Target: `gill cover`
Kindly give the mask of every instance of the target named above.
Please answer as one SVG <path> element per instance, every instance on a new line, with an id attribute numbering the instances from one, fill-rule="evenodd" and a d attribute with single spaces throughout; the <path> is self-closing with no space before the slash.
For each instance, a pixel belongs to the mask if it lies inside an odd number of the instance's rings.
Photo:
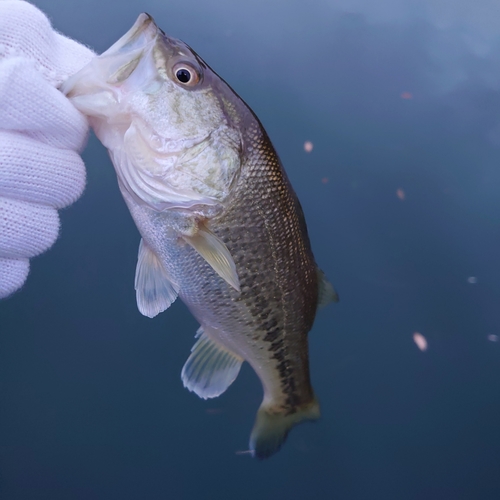
<path id="1" fill-rule="evenodd" d="M 211 85 L 212 73 L 183 42 L 166 36 L 156 25 L 149 15 L 141 14 L 132 28 L 111 47 L 66 81 L 61 88 L 79 110 L 87 115 L 96 134 L 109 151 L 118 177 L 121 190 L 138 204 L 147 206 L 157 211 L 172 209 L 193 210 L 200 207 L 213 207 L 224 203 L 240 167 L 241 138 L 239 132 L 232 127 L 219 99 Z"/>

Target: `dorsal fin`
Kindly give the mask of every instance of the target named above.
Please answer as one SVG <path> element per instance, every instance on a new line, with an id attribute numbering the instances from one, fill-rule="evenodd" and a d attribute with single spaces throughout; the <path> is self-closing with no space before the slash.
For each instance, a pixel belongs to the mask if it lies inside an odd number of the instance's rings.
<path id="1" fill-rule="evenodd" d="M 140 312 L 146 316 L 152 318 L 169 307 L 174 302 L 177 297 L 177 292 L 176 288 L 167 275 L 162 263 L 142 239 L 139 248 L 135 279 L 135 285 L 137 305 Z"/>
<path id="2" fill-rule="evenodd" d="M 197 332 L 198 339 L 192 348 L 192 352 L 182 369 L 181 377 L 185 387 L 194 392 L 200 397 L 204 399 L 213 398 L 217 397 L 225 391 L 236 378 L 240 370 L 243 359 L 208 337 L 200 326 Z"/>
<path id="3" fill-rule="evenodd" d="M 339 302 L 339 297 L 333 286 L 327 279 L 325 275 L 321 269 L 317 268 L 318 282 L 318 309 L 323 307 L 327 305 L 331 302 Z"/>

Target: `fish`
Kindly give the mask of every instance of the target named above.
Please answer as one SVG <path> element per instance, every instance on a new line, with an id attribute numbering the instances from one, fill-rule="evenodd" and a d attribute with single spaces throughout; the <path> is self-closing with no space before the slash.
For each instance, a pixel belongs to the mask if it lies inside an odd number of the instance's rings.
<path id="1" fill-rule="evenodd" d="M 244 361 L 249 363 L 263 384 L 263 396 L 250 437 L 250 453 L 259 459 L 268 458 L 279 450 L 291 428 L 300 422 L 317 420 L 321 413 L 310 381 L 308 338 L 319 306 L 338 300 L 338 295 L 316 263 L 311 248 L 303 211 L 270 139 L 253 110 L 187 44 L 164 33 L 150 15 L 143 13 L 124 36 L 63 83 L 60 89 L 86 117 L 98 138 L 109 151 L 121 192 L 141 236 L 135 278 L 138 311 L 151 318 L 166 310 L 179 296 L 200 324 L 193 348 L 181 371 L 184 387 L 205 399 L 218 397 L 234 382 Z"/>

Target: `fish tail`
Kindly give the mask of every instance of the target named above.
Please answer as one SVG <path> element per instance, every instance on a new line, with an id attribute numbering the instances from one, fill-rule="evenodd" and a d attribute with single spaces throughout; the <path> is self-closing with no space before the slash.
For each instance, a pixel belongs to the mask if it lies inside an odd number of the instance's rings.
<path id="1" fill-rule="evenodd" d="M 313 400 L 300 408 L 292 414 L 286 414 L 282 412 L 276 412 L 272 407 L 261 405 L 258 411 L 253 429 L 250 438 L 250 450 L 253 456 L 259 459 L 264 459 L 269 457 L 278 451 L 284 442 L 291 428 L 300 423 L 307 421 L 312 421 L 317 420 L 320 416 L 320 408 L 317 399 L 313 397 Z"/>

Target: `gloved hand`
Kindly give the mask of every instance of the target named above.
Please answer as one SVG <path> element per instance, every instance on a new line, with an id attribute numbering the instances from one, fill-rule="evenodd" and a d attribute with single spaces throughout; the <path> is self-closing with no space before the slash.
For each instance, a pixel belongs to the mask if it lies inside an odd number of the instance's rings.
<path id="1" fill-rule="evenodd" d="M 85 183 L 85 167 L 78 153 L 83 148 L 89 128 L 86 120 L 56 87 L 80 69 L 96 55 L 84 46 L 54 31 L 45 15 L 35 7 L 23 0 L 0 0 L 0 299 L 7 296 L 22 286 L 29 271 L 29 259 L 49 248 L 58 237 L 59 221 L 57 210 L 74 202 L 82 193 Z"/>

